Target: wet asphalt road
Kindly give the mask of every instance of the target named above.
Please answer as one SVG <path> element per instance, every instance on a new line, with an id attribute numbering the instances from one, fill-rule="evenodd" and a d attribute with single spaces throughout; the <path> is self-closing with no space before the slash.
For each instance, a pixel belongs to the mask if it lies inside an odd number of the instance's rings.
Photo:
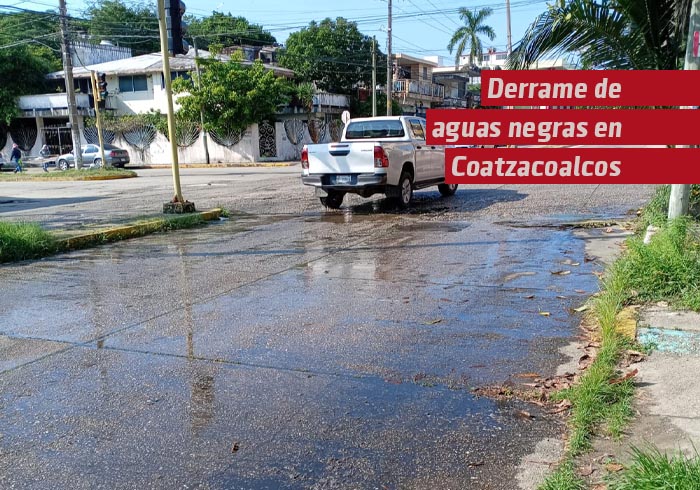
<path id="1" fill-rule="evenodd" d="M 563 422 L 519 402 L 500 402 L 472 396 L 471 387 L 522 380 L 520 373 L 551 375 L 566 358 L 558 350 L 577 336 L 577 317 L 569 311 L 597 289 L 598 263 L 584 260 L 584 243 L 556 225 L 574 219 L 623 216 L 650 196 L 652 186 L 484 186 L 462 189 L 451 199 L 441 199 L 434 189 L 418 192 L 413 210 L 400 213 L 378 200 L 349 199 L 340 212 L 327 212 L 298 181 L 298 168 L 185 170 L 183 176 L 184 194 L 201 209 L 222 205 L 235 211 L 231 218 L 197 230 L 146 237 L 37 261 L 0 266 L 0 488 L 43 488 L 382 489 L 514 489 L 516 467 L 540 439 L 560 436 Z M 1 184 L 0 218 L 39 221 L 48 227 L 87 226 L 154 212 L 169 198 L 171 183 L 165 171 L 143 171 L 139 179 L 97 183 Z M 535 416 L 523 419 L 521 409 Z"/>

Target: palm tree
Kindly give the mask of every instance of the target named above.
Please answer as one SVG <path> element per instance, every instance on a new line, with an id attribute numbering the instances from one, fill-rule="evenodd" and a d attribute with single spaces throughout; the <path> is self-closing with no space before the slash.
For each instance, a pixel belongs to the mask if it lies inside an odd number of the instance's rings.
<path id="1" fill-rule="evenodd" d="M 459 9 L 460 19 L 464 21 L 465 25 L 457 29 L 453 35 L 447 47 L 451 54 L 453 49 L 456 45 L 455 62 L 455 66 L 459 66 L 459 61 L 465 50 L 468 43 L 470 47 L 469 54 L 469 65 L 474 64 L 475 57 L 479 61 L 482 55 L 483 50 L 481 41 L 478 35 L 485 35 L 491 40 L 495 39 L 496 35 L 493 28 L 483 23 L 486 18 L 492 14 L 492 8 L 483 8 L 477 11 L 471 11 L 463 7 Z"/>
<path id="2" fill-rule="evenodd" d="M 626 69 L 677 69 L 681 67 L 684 54 L 691 0 L 561 0 L 535 19 L 513 51 L 507 62 L 507 67 L 513 69 L 527 69 L 538 60 L 567 53 L 578 53 L 583 68 Z"/>

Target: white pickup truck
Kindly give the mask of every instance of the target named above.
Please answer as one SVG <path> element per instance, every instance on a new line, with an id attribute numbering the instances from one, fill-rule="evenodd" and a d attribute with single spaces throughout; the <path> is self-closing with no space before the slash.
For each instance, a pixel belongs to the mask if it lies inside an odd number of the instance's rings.
<path id="1" fill-rule="evenodd" d="M 443 196 L 453 195 L 457 189 L 457 184 L 444 184 L 444 147 L 427 145 L 425 140 L 426 124 L 423 118 L 409 116 L 379 117 L 350 119 L 346 125 L 339 143 L 305 145 L 301 152 L 302 184 L 314 186 L 322 204 L 329 208 L 339 209 L 346 193 L 354 193 L 366 198 L 376 193 L 383 193 L 389 198 L 395 199 L 402 208 L 409 205 L 413 196 L 413 190 L 436 185 Z"/>

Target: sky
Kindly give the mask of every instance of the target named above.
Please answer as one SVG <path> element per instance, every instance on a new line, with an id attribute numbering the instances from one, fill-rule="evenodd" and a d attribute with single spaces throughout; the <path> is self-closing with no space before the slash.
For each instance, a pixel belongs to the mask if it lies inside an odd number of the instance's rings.
<path id="1" fill-rule="evenodd" d="M 260 24 L 277 38 L 278 42 L 284 43 L 289 34 L 307 25 L 312 20 L 319 21 L 327 17 L 333 18 L 341 16 L 357 22 L 359 30 L 364 34 L 376 37 L 381 50 L 386 53 L 388 4 L 386 0 L 356 0 L 352 2 L 333 0 L 305 0 L 294 2 L 287 0 L 248 0 L 244 2 L 213 0 L 186 0 L 188 14 L 203 18 L 215 11 L 243 16 L 252 23 Z M 392 51 L 420 57 L 434 55 L 446 56 L 446 63 L 454 60 L 454 54 L 450 55 L 447 46 L 454 31 L 462 24 L 457 13 L 459 6 L 471 9 L 491 7 L 494 13 L 485 21 L 497 32 L 494 42 L 482 37 L 484 49 L 491 47 L 505 51 L 507 40 L 505 0 L 393 0 Z M 518 41 L 534 18 L 546 9 L 546 0 L 511 0 L 511 28 L 513 45 Z M 0 4 L 33 10 L 44 11 L 58 8 L 58 1 L 46 0 L 36 1 L 0 0 Z M 84 0 L 66 0 L 69 15 L 81 16 L 86 4 Z M 124 3 L 135 5 L 144 3 L 129 0 Z"/>

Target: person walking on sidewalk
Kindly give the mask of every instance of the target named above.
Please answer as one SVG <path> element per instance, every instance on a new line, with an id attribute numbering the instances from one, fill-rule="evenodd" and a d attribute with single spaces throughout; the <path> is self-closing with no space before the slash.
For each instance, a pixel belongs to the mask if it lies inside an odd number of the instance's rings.
<path id="1" fill-rule="evenodd" d="M 50 149 L 48 145 L 44 144 L 41 149 L 40 152 L 40 156 L 43 157 L 42 167 L 44 171 L 44 172 L 48 172 L 48 158 L 50 154 Z"/>
<path id="2" fill-rule="evenodd" d="M 13 173 L 22 172 L 22 163 L 21 159 L 22 157 L 21 152 L 17 144 L 13 142 L 13 147 L 10 158 L 10 162 L 14 161 L 16 166 Z"/>

